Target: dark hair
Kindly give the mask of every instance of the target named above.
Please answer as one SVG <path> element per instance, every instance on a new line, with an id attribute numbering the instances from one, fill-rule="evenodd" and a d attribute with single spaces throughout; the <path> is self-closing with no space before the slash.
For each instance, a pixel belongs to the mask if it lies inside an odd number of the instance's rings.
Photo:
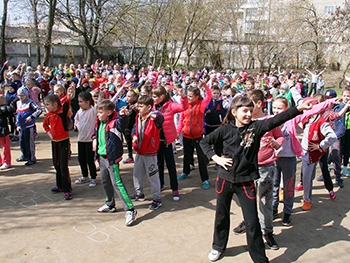
<path id="1" fill-rule="evenodd" d="M 90 92 L 88 92 L 84 91 L 84 92 L 79 93 L 78 97 L 82 99 L 84 101 L 88 101 L 92 107 L 93 105 L 94 107 L 94 101 Z"/>
<path id="2" fill-rule="evenodd" d="M 212 90 L 216 90 L 220 91 L 220 87 L 217 85 L 212 85 L 211 90 L 214 91 Z"/>
<path id="3" fill-rule="evenodd" d="M 138 104 L 142 104 L 144 105 L 153 107 L 153 103 L 154 103 L 152 98 L 151 97 L 146 95 L 141 95 L 143 96 L 140 96 L 138 100 Z"/>
<path id="4" fill-rule="evenodd" d="M 162 86 L 158 86 L 154 88 L 153 87 L 152 94 L 157 96 L 158 97 L 162 96 L 163 95 L 165 96 L 163 101 L 165 102 L 169 100 L 170 100 L 170 96 L 166 89 Z"/>
<path id="5" fill-rule="evenodd" d="M 230 108 L 225 117 L 223 121 L 223 124 L 226 124 L 234 120 L 236 119 L 232 113 L 233 110 L 236 110 L 240 108 L 241 107 L 249 107 L 254 108 L 254 104 L 252 100 L 245 96 L 238 96 L 232 100 Z"/>
<path id="6" fill-rule="evenodd" d="M 250 82 L 253 86 L 255 83 L 255 81 L 253 77 L 247 77 L 246 82 Z"/>
<path id="7" fill-rule="evenodd" d="M 264 94 L 262 90 L 254 89 L 256 90 L 252 90 L 248 91 L 247 96 L 249 98 L 256 103 L 259 101 L 264 102 Z"/>
<path id="8" fill-rule="evenodd" d="M 57 103 L 58 107 L 58 108 L 62 106 L 60 100 L 60 99 L 57 95 L 53 94 L 51 95 L 49 95 L 44 98 L 44 102 Z"/>
<path id="9" fill-rule="evenodd" d="M 97 108 L 98 110 L 109 111 L 114 111 L 115 109 L 115 104 L 111 101 L 109 99 L 106 99 L 102 100 L 102 101 L 98 103 Z"/>
<path id="10" fill-rule="evenodd" d="M 192 85 L 188 88 L 187 92 L 192 92 L 194 96 L 198 96 L 199 97 L 199 101 L 200 100 L 204 99 L 201 97 L 200 90 L 197 86 L 192 86 Z"/>

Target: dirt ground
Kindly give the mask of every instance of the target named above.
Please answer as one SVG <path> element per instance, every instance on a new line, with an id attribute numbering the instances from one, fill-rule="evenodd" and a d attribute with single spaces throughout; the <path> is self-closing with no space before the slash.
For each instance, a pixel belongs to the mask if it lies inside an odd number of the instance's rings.
<path id="1" fill-rule="evenodd" d="M 194 170 L 188 179 L 179 182 L 181 198 L 179 202 L 173 202 L 168 177 L 166 181 L 167 190 L 163 191 L 163 206 L 154 212 L 148 209 L 151 199 L 149 186 L 145 190 L 147 202 L 134 202 L 138 213 L 135 225 L 131 227 L 125 227 L 125 214 L 117 200 L 118 213 L 98 213 L 97 208 L 104 204 L 104 196 L 99 176 L 97 187 L 90 189 L 87 184 L 79 185 L 73 184 L 73 200 L 65 201 L 62 194 L 53 194 L 49 191 L 55 184 L 54 170 L 52 165 L 50 141 L 41 129 L 42 118 L 38 120 L 39 137 L 36 141 L 37 164 L 29 167 L 14 161 L 19 155 L 18 142 L 12 142 L 12 150 L 13 168 L 0 172 L 0 228 L 1 232 L 0 245 L 0 262 L 138 262 L 172 263 L 179 262 L 209 262 L 207 255 L 211 248 L 215 207 L 215 193 L 214 189 L 215 173 L 213 162 L 209 167 L 211 186 L 210 190 L 202 190 L 198 169 Z M 292 217 L 292 226 L 288 227 L 282 226 L 280 217 L 274 221 L 276 240 L 280 246 L 278 251 L 265 250 L 271 262 L 348 262 L 350 245 L 350 226 L 349 211 L 350 179 L 344 179 L 345 188 L 334 187 L 338 198 L 332 202 L 322 184 L 315 181 L 314 186 L 312 211 L 306 212 L 301 210 L 301 192 L 297 192 L 294 206 L 295 212 Z M 251 262 L 246 246 L 245 234 L 236 236 L 231 232 L 226 252 L 219 262 Z M 77 150 L 76 133 L 71 132 L 71 141 L 73 154 L 70 163 L 70 170 L 73 183 L 81 175 L 77 160 Z M 128 190 L 132 193 L 132 164 L 121 164 L 121 172 Z M 241 211 L 236 202 L 232 202 L 231 229 L 242 220 Z M 178 172 L 181 172 L 182 150 L 176 155 Z M 283 210 L 281 204 L 278 212 Z"/>

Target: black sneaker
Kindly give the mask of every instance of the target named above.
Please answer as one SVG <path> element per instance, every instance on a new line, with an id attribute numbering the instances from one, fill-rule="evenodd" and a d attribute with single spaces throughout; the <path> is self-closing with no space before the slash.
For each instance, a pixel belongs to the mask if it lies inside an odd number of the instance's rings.
<path id="1" fill-rule="evenodd" d="M 64 199 L 67 200 L 71 200 L 73 197 L 71 193 L 72 192 L 65 192 L 64 195 Z"/>
<path id="2" fill-rule="evenodd" d="M 28 161 L 24 164 L 27 166 L 30 166 L 35 164 L 37 162 L 35 161 Z"/>
<path id="3" fill-rule="evenodd" d="M 283 220 L 282 221 L 282 225 L 286 226 L 290 226 L 291 225 L 290 214 L 284 214 Z"/>
<path id="4" fill-rule="evenodd" d="M 273 236 L 273 233 L 267 233 L 269 234 L 264 234 L 264 238 L 268 247 L 273 250 L 278 250 L 279 248 L 279 247 L 275 240 Z"/>
<path id="5" fill-rule="evenodd" d="M 145 200 L 145 195 L 142 193 L 138 195 L 136 194 L 135 194 L 132 196 L 130 196 L 131 201 L 145 201 L 146 199 Z"/>
<path id="6" fill-rule="evenodd" d="M 233 232 L 236 234 L 241 234 L 246 232 L 246 228 L 245 221 L 241 221 L 243 222 L 239 223 L 239 225 L 233 229 Z"/>
<path id="7" fill-rule="evenodd" d="M 16 162 L 23 162 L 28 161 L 28 159 L 22 156 L 18 158 L 17 157 Z"/>
<path id="8" fill-rule="evenodd" d="M 52 191 L 50 192 L 54 193 L 58 193 L 62 192 L 62 189 L 61 189 L 56 186 L 50 190 Z"/>
<path id="9" fill-rule="evenodd" d="M 150 210 L 156 210 L 163 205 L 162 204 L 162 203 L 160 199 L 158 200 L 153 200 L 153 201 L 149 207 Z"/>
<path id="10" fill-rule="evenodd" d="M 344 184 L 342 179 L 338 179 L 340 180 L 337 180 L 337 184 L 340 188 L 344 188 Z"/>

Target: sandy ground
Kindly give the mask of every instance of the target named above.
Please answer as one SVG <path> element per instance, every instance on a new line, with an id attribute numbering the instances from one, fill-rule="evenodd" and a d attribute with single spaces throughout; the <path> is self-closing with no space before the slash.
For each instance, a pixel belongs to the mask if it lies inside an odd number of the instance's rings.
<path id="1" fill-rule="evenodd" d="M 117 201 L 118 213 L 98 213 L 96 209 L 104 203 L 104 195 L 100 180 L 96 188 L 89 188 L 87 184 L 79 185 L 73 184 L 73 200 L 65 201 L 62 194 L 53 194 L 49 191 L 55 184 L 55 177 L 51 157 L 51 144 L 41 128 L 42 117 L 38 122 L 39 137 L 36 141 L 38 163 L 30 168 L 14 161 L 19 155 L 18 142 L 12 142 L 12 150 L 13 168 L 6 171 L 0 171 L 0 232 L 0 262 L 156 262 L 209 262 L 207 255 L 211 247 L 215 209 L 215 193 L 214 189 L 215 175 L 213 162 L 209 167 L 211 190 L 202 190 L 198 169 L 193 171 L 189 179 L 179 182 L 181 199 L 178 203 L 173 201 L 168 179 L 166 173 L 166 189 L 163 193 L 163 206 L 154 212 L 148 209 L 151 199 L 149 186 L 144 190 L 148 201 L 135 203 L 138 214 L 134 227 L 125 227 L 125 213 Z M 313 209 L 307 213 L 301 210 L 301 192 L 297 192 L 294 206 L 295 212 L 292 217 L 292 226 L 288 227 L 281 226 L 281 217 L 274 221 L 276 240 L 280 246 L 278 251 L 265 250 L 271 262 L 349 262 L 350 228 L 349 210 L 350 180 L 344 179 L 345 188 L 334 187 L 338 197 L 336 201 L 331 201 L 322 183 L 314 181 Z M 246 246 L 245 234 L 236 236 L 231 232 L 226 252 L 219 262 L 251 262 Z M 81 175 L 77 160 L 77 152 L 76 133 L 72 132 L 71 137 L 73 155 L 70 161 L 70 170 L 73 183 Z M 132 164 L 121 164 L 121 173 L 130 194 L 132 192 Z M 231 229 L 242 220 L 241 211 L 236 202 L 232 202 Z M 178 172 L 181 172 L 182 150 L 176 155 Z M 318 167 L 317 175 L 321 174 Z M 281 204 L 278 212 L 282 211 Z"/>

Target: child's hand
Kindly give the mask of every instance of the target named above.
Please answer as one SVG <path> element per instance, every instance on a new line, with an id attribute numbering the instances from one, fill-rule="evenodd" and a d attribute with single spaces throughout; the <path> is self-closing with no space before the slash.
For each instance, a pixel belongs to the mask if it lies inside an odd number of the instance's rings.
<path id="1" fill-rule="evenodd" d="M 32 118 L 30 116 L 26 118 L 26 122 L 31 122 L 32 120 Z"/>
<path id="2" fill-rule="evenodd" d="M 298 106 L 297 107 L 298 110 L 302 112 L 302 111 L 307 110 L 308 110 L 312 109 L 313 105 L 312 101 L 308 100 L 309 101 L 304 102 Z"/>
<path id="3" fill-rule="evenodd" d="M 315 150 L 321 151 L 320 145 L 312 142 L 309 142 L 309 148 L 308 146 L 309 151 L 317 151 Z"/>
<path id="4" fill-rule="evenodd" d="M 205 80 L 201 79 L 200 81 L 199 79 L 199 87 L 203 90 L 205 90 L 207 88 L 207 84 L 206 84 Z"/>
<path id="5" fill-rule="evenodd" d="M 219 155 L 214 155 L 212 158 L 215 162 L 226 170 L 228 170 L 228 168 L 232 166 L 233 162 L 233 159 L 232 158 L 228 158 L 217 156 Z"/>
<path id="6" fill-rule="evenodd" d="M 95 153 L 97 149 L 97 142 L 95 138 L 92 142 L 92 149 Z"/>
<path id="7" fill-rule="evenodd" d="M 47 134 L 52 141 L 53 137 L 51 133 L 49 132 L 47 132 Z"/>
<path id="8" fill-rule="evenodd" d="M 129 111 L 126 106 L 125 106 L 121 108 L 119 112 L 120 117 L 121 116 L 125 116 L 129 114 Z"/>
<path id="9" fill-rule="evenodd" d="M 137 143 L 138 141 L 138 139 L 135 135 L 132 139 L 132 143 Z"/>
<path id="10" fill-rule="evenodd" d="M 157 119 L 157 115 L 154 113 L 153 112 L 150 116 L 150 119 L 153 120 Z"/>
<path id="11" fill-rule="evenodd" d="M 276 140 L 272 138 L 271 138 L 270 142 L 270 146 L 277 150 L 279 147 L 280 149 L 280 146 Z"/>

